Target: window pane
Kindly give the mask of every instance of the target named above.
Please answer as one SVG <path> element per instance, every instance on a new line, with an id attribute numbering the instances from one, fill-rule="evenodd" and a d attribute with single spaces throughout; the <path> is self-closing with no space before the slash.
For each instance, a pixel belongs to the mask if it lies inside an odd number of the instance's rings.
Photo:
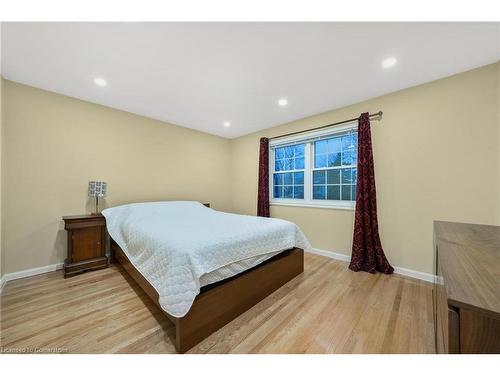
<path id="1" fill-rule="evenodd" d="M 304 157 L 299 157 L 301 158 L 295 158 L 295 168 L 296 170 L 300 169 L 304 169 Z"/>
<path id="2" fill-rule="evenodd" d="M 326 183 L 325 178 L 326 171 L 322 170 L 320 171 L 313 171 L 313 183 L 314 185 L 319 184 L 324 184 Z"/>
<path id="3" fill-rule="evenodd" d="M 341 165 L 341 155 L 340 153 L 337 153 L 333 154 L 329 154 L 328 157 L 328 167 L 339 166 Z"/>
<path id="4" fill-rule="evenodd" d="M 352 183 L 355 184 L 357 183 L 357 168 L 353 168 L 351 169 L 352 171 Z"/>
<path id="5" fill-rule="evenodd" d="M 295 145 L 295 151 L 294 155 L 295 157 L 299 157 L 304 156 L 305 146 L 305 144 L 301 144 L 299 145 Z"/>
<path id="6" fill-rule="evenodd" d="M 283 185 L 283 174 L 279 173 L 275 173 L 274 176 L 274 185 Z"/>
<path id="7" fill-rule="evenodd" d="M 353 183 L 352 176 L 352 169 L 350 168 L 346 168 L 341 170 L 341 178 L 342 184 L 349 184 Z"/>
<path id="8" fill-rule="evenodd" d="M 352 165 L 356 164 L 356 152 L 354 151 L 344 151 L 342 154 L 342 165 Z"/>
<path id="9" fill-rule="evenodd" d="M 352 151 L 352 165 L 357 165 L 357 149 L 356 149 Z"/>
<path id="10" fill-rule="evenodd" d="M 276 160 L 275 163 L 275 169 L 276 171 L 280 171 L 284 170 L 284 161 L 282 160 Z"/>
<path id="11" fill-rule="evenodd" d="M 293 185 L 293 178 L 292 180 L 293 173 L 283 173 L 283 184 L 286 185 Z"/>
<path id="12" fill-rule="evenodd" d="M 293 165 L 293 158 L 291 159 L 284 159 L 284 170 L 292 170 L 294 166 Z"/>
<path id="13" fill-rule="evenodd" d="M 326 167 L 327 165 L 327 155 L 325 154 L 316 154 L 315 156 L 315 160 L 314 164 L 315 168 L 319 168 Z"/>
<path id="14" fill-rule="evenodd" d="M 341 194 L 341 200 L 351 200 L 351 186 L 349 185 L 342 185 Z"/>
<path id="15" fill-rule="evenodd" d="M 325 199 L 325 186 L 314 186 L 313 189 L 313 199 Z"/>
<path id="16" fill-rule="evenodd" d="M 294 146 L 286 146 L 285 148 L 284 146 L 285 152 L 285 158 L 292 158 L 294 153 Z"/>
<path id="17" fill-rule="evenodd" d="M 274 189 L 274 198 L 281 198 L 282 196 L 283 187 L 281 186 L 275 186 Z"/>
<path id="18" fill-rule="evenodd" d="M 316 155 L 321 154 L 326 154 L 328 151 L 328 140 L 322 140 L 320 141 L 316 141 L 314 145 L 315 153 Z"/>
<path id="19" fill-rule="evenodd" d="M 304 197 L 304 187 L 301 185 L 296 185 L 298 186 L 294 186 L 293 191 L 294 191 L 293 196 L 296 199 L 303 199 Z"/>
<path id="20" fill-rule="evenodd" d="M 284 189 L 284 198 L 293 198 L 293 186 L 285 186 Z"/>
<path id="21" fill-rule="evenodd" d="M 276 148 L 275 151 L 275 159 L 283 159 L 285 155 L 285 152 L 283 147 L 279 147 L 281 148 Z"/>
<path id="22" fill-rule="evenodd" d="M 335 138 L 333 138 L 328 140 L 328 153 L 337 153 L 341 151 L 341 138 L 339 137 Z"/>
<path id="23" fill-rule="evenodd" d="M 303 185 L 304 183 L 304 172 L 295 172 L 294 175 L 294 185 Z"/>
<path id="24" fill-rule="evenodd" d="M 327 184 L 340 184 L 340 170 L 338 169 L 334 169 L 332 170 L 328 170 L 327 173 Z"/>
<path id="25" fill-rule="evenodd" d="M 354 135 L 357 133 L 352 133 L 342 137 L 342 150 L 345 151 L 349 150 L 353 150 L 356 148 L 357 142 L 357 136 Z"/>
<path id="26" fill-rule="evenodd" d="M 340 200 L 340 186 L 338 185 L 334 185 L 332 186 L 327 186 L 327 199 L 330 200 Z"/>
<path id="27" fill-rule="evenodd" d="M 356 185 L 352 185 L 351 188 L 351 200 L 354 200 L 355 202 L 356 198 Z"/>

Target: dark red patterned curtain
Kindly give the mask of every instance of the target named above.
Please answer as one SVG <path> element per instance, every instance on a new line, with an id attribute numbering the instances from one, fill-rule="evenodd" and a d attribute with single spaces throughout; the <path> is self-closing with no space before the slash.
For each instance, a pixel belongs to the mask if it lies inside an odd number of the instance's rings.
<path id="1" fill-rule="evenodd" d="M 379 236 L 377 216 L 375 180 L 371 135 L 369 113 L 362 113 L 358 121 L 358 150 L 356 199 L 355 222 L 351 260 L 349 268 L 354 271 L 363 271 L 374 273 L 377 271 L 388 274 L 393 273 L 394 269 L 389 263 L 384 254 Z"/>
<path id="2" fill-rule="evenodd" d="M 270 217 L 269 194 L 269 138 L 260 138 L 259 166 L 258 195 L 257 212 L 258 216 L 266 217 Z"/>

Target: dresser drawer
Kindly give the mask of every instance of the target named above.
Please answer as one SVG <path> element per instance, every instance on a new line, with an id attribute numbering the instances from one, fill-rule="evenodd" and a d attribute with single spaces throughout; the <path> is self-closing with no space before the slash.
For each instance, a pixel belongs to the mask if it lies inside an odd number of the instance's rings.
<path id="1" fill-rule="evenodd" d="M 460 352 L 463 353 L 471 354 L 488 353 L 486 354 L 500 353 L 500 320 L 476 312 L 468 309 L 462 308 L 460 311 Z"/>

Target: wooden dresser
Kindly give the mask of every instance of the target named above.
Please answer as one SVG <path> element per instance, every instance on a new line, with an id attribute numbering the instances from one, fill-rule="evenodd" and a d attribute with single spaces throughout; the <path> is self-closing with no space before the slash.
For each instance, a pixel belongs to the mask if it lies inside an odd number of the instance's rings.
<path id="1" fill-rule="evenodd" d="M 500 353 L 500 227 L 493 226 L 436 221 L 434 225 L 434 236 L 436 279 L 434 294 L 434 309 L 436 344 L 436 353 Z"/>
<path id="2" fill-rule="evenodd" d="M 68 232 L 68 250 L 67 257 L 64 264 L 64 278 L 70 277 L 86 271 L 104 268 L 108 267 L 108 260 L 106 256 L 106 222 L 104 217 L 100 213 L 95 215 L 85 215 L 67 216 L 63 217 L 65 224 L 65 228 Z"/>

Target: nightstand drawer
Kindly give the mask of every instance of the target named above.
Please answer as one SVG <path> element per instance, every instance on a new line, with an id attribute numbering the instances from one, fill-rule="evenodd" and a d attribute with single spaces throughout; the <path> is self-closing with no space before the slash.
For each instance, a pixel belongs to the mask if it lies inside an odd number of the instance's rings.
<path id="1" fill-rule="evenodd" d="M 73 249 L 78 249 L 77 251 L 73 251 L 72 258 L 72 262 L 91 259 L 93 258 L 100 257 L 103 252 L 102 249 L 104 244 L 102 242 L 101 236 L 102 232 L 101 227 L 88 227 L 86 228 L 76 229 L 72 231 L 72 235 Z"/>

